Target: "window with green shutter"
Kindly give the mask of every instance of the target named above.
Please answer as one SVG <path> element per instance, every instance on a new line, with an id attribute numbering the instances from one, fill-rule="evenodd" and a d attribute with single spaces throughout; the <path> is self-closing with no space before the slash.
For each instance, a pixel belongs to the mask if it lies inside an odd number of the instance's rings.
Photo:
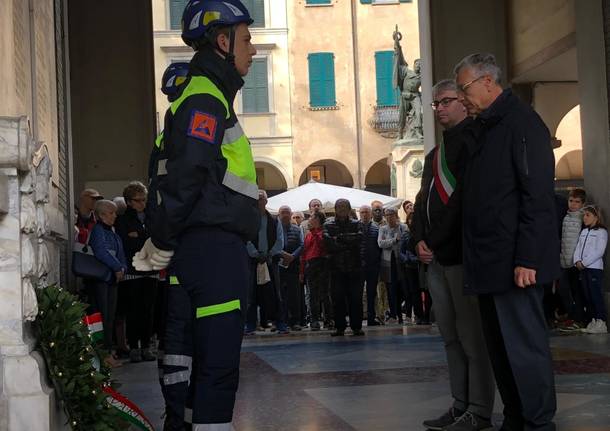
<path id="1" fill-rule="evenodd" d="M 310 94 L 310 107 L 332 107 L 336 106 L 335 80 L 334 57 L 334 53 L 312 53 L 308 55 L 309 82 Z"/>
<path id="2" fill-rule="evenodd" d="M 182 15 L 188 0 L 168 0 L 169 2 L 170 25 L 170 29 L 175 30 L 181 30 L 181 25 Z"/>
<path id="3" fill-rule="evenodd" d="M 362 4 L 390 4 L 405 3 L 409 3 L 413 1 L 411 0 L 360 0 L 361 5 Z"/>
<path id="4" fill-rule="evenodd" d="M 269 96 L 268 69 L 267 58 L 254 58 L 248 74 L 244 79 L 245 83 L 242 89 L 242 113 L 269 113 Z"/>
<path id="5" fill-rule="evenodd" d="M 396 106 L 398 103 L 398 89 L 394 87 L 392 80 L 393 76 L 393 51 L 376 51 L 375 56 L 376 84 L 377 94 L 377 106 Z"/>
<path id="6" fill-rule="evenodd" d="M 248 10 L 254 22 L 250 27 L 265 27 L 265 19 L 264 0 L 242 0 L 243 3 Z"/>

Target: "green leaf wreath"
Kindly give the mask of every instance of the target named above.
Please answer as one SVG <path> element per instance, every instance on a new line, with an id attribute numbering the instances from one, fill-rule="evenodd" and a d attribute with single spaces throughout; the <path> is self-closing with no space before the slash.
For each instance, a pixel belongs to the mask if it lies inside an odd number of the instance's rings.
<path id="1" fill-rule="evenodd" d="M 110 407 L 104 387 L 112 385 L 109 370 L 100 358 L 104 358 L 107 354 L 93 343 L 88 328 L 83 322 L 86 306 L 68 291 L 56 286 L 51 286 L 43 289 L 36 289 L 38 299 L 39 313 L 34 324 L 35 332 L 48 369 L 49 376 L 53 383 L 68 419 L 69 424 L 74 431 L 113 431 L 123 429 L 128 427 L 116 410 Z"/>

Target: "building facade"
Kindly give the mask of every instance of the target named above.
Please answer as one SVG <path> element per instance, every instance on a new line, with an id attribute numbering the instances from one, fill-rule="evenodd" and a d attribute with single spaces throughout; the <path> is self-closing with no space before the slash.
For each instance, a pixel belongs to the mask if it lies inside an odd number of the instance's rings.
<path id="1" fill-rule="evenodd" d="M 257 52 L 243 88 L 237 96 L 235 108 L 245 133 L 249 136 L 254 149 L 254 154 L 260 187 L 267 189 L 272 194 L 294 187 L 293 156 L 292 110 L 290 88 L 291 79 L 289 65 L 287 6 L 290 2 L 283 0 L 248 0 L 244 2 L 251 12 L 254 22 L 250 29 Z M 180 35 L 181 31 L 181 14 L 188 0 L 152 0 L 153 10 L 155 73 L 155 82 L 160 84 L 163 72 L 170 63 L 178 61 L 190 61 L 194 52 L 182 42 Z M 169 105 L 162 93 L 157 92 L 156 102 L 158 121 L 162 122 L 163 114 Z"/>
<path id="2" fill-rule="evenodd" d="M 403 35 L 402 46 L 409 63 L 420 56 L 416 2 L 401 0 L 360 0 L 349 2 L 333 0 L 247 0 L 246 4 L 256 22 L 251 27 L 254 44 L 258 51 L 244 87 L 236 101 L 236 111 L 244 128 L 252 143 L 260 186 L 273 194 L 299 185 L 313 178 L 320 181 L 390 193 L 390 170 L 388 158 L 394 138 L 381 136 L 371 125 L 379 108 L 395 115 L 398 102 L 392 84 L 393 43 L 392 34 L 397 24 Z M 180 37 L 180 17 L 187 0 L 153 0 L 155 81 L 159 82 L 166 67 L 172 62 L 190 60 L 193 51 L 184 45 Z M 158 91 L 156 100 L 159 122 L 168 104 Z"/>

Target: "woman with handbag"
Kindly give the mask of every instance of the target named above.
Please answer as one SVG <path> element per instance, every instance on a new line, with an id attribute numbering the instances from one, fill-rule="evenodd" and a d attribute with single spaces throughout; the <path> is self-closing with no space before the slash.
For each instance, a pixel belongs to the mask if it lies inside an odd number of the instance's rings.
<path id="1" fill-rule="evenodd" d="M 157 272 L 153 271 L 144 272 L 135 270 L 132 264 L 133 256 L 139 251 L 150 236 L 147 225 L 146 208 L 148 190 L 141 182 L 133 181 L 122 191 L 127 207 L 123 215 L 119 216 L 116 223 L 116 231 L 122 241 L 128 261 L 128 268 L 125 280 L 120 283 L 118 295 L 119 309 L 123 309 L 126 317 L 127 335 L 130 351 L 130 362 L 151 361 L 157 360 L 150 348 L 151 338 L 153 331 L 153 322 L 155 302 L 158 293 Z"/>
<path id="2" fill-rule="evenodd" d="M 119 236 L 114 232 L 113 227 L 116 217 L 117 206 L 111 201 L 107 200 L 101 200 L 96 203 L 95 214 L 98 221 L 91 232 L 89 243 L 96 258 L 109 268 L 106 276 L 97 280 L 89 287 L 88 296 L 90 307 L 90 312 L 101 312 L 104 331 L 103 346 L 109 353 L 105 360 L 108 365 L 114 368 L 123 365 L 112 355 L 112 340 L 117 299 L 117 283 L 123 279 L 127 268 L 127 264 L 122 242 Z"/>

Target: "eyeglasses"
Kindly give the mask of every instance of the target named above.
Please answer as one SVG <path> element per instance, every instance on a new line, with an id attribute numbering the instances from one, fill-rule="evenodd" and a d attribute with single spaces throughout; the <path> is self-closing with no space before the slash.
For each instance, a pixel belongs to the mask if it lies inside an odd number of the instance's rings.
<path id="1" fill-rule="evenodd" d="M 439 101 L 434 101 L 430 104 L 433 110 L 437 110 L 439 106 L 446 107 L 447 107 L 454 101 L 458 99 L 457 97 L 448 97 L 444 98 Z"/>
<path id="2" fill-rule="evenodd" d="M 485 77 L 485 75 L 481 76 L 480 76 L 466 83 L 461 85 L 457 85 L 457 88 L 459 92 L 464 93 L 468 87 L 472 85 L 475 82 Z"/>

